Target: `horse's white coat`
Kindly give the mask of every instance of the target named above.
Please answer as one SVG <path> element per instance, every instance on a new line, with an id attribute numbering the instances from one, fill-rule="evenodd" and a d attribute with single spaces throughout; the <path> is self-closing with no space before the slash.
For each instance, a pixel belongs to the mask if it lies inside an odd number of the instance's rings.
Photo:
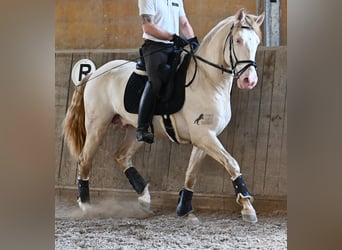
<path id="1" fill-rule="evenodd" d="M 233 80 L 232 76 L 202 62 L 198 62 L 198 70 L 195 80 L 186 90 L 186 98 L 183 108 L 172 116 L 181 142 L 190 142 L 194 145 L 186 174 L 185 188 L 192 190 L 195 184 L 196 174 L 201 162 L 207 154 L 222 164 L 230 174 L 232 180 L 241 175 L 239 165 L 221 144 L 217 137 L 228 124 L 231 118 L 230 96 Z M 115 117 L 114 122 L 126 128 L 126 136 L 124 142 L 115 154 L 116 159 L 123 170 L 132 166 L 132 156 L 142 144 L 135 140 L 135 128 L 137 124 L 137 115 L 128 113 L 124 108 L 123 99 L 126 84 L 135 67 L 135 63 L 121 60 L 116 60 L 107 63 L 94 72 L 88 81 L 84 91 L 85 126 L 87 135 L 83 149 L 79 157 L 79 177 L 83 179 L 88 177 L 91 163 L 96 149 L 101 141 L 109 124 Z M 256 51 L 260 40 L 255 28 L 260 26 L 263 20 L 263 15 L 259 16 L 248 15 L 249 22 L 253 21 L 254 29 L 244 29 L 238 28 L 238 24 L 245 24 L 246 15 L 242 9 L 237 14 L 222 21 L 211 30 L 203 40 L 197 52 L 198 55 L 213 63 L 227 67 L 231 67 L 229 58 L 230 51 L 225 42 L 233 23 L 237 28 L 233 28 L 233 44 L 236 55 L 239 60 L 255 60 Z M 255 87 L 258 78 L 254 67 L 249 67 L 240 77 L 237 81 L 238 88 L 249 89 Z M 248 198 L 238 196 L 238 202 L 242 204 L 244 213 L 256 218 L 255 211 Z M 162 118 L 156 116 L 153 120 L 156 136 L 166 136 L 163 129 L 158 120 Z M 191 61 L 187 75 L 187 83 L 192 78 L 196 65 Z M 201 113 L 211 118 L 204 123 L 194 123 Z M 140 199 L 150 201 L 148 189 Z M 237 70 L 244 66 L 240 65 Z"/>

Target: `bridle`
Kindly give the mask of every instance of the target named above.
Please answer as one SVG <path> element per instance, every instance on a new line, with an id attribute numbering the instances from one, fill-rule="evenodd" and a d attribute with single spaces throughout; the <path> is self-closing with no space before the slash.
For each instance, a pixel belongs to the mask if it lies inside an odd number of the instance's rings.
<path id="1" fill-rule="evenodd" d="M 238 79 L 248 68 L 252 66 L 256 68 L 257 70 L 257 66 L 255 61 L 251 60 L 238 60 L 238 59 L 235 52 L 233 41 L 233 37 L 232 33 L 235 26 L 234 23 L 231 27 L 230 31 L 226 37 L 223 49 L 223 58 L 225 54 L 226 45 L 229 39 L 230 61 L 231 68 L 216 64 L 207 60 L 200 56 L 195 54 L 193 51 L 188 51 L 184 49 L 182 49 L 186 52 L 191 54 L 193 59 L 194 59 L 195 65 L 195 71 L 194 75 L 192 79 L 186 86 L 188 86 L 192 83 L 195 78 L 197 71 L 197 59 L 215 68 L 219 69 L 222 73 L 226 73 L 230 74 L 234 77 L 232 78 Z M 254 30 L 252 26 L 248 26 L 242 25 L 241 28 L 245 29 Z M 237 66 L 240 64 L 246 64 L 243 68 L 238 71 L 237 70 Z"/>

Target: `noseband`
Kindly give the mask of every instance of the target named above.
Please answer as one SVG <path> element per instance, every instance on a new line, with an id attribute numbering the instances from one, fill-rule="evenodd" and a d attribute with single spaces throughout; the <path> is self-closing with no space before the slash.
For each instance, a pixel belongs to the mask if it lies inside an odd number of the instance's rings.
<path id="1" fill-rule="evenodd" d="M 233 78 L 239 78 L 249 67 L 254 66 L 256 70 L 257 68 L 257 66 L 255 61 L 249 60 L 238 60 L 238 59 L 235 52 L 233 41 L 233 37 L 232 33 L 234 26 L 234 24 L 233 24 L 229 33 L 225 41 L 225 44 L 226 45 L 228 39 L 229 38 L 230 61 L 230 63 L 232 67 L 231 71 L 232 71 Z M 246 64 L 243 68 L 238 71 L 237 70 L 237 66 L 240 64 Z M 241 28 L 246 29 L 252 30 L 252 27 L 250 26 L 241 26 Z M 223 52 L 223 57 L 224 55 L 226 46 L 225 46 L 224 47 Z M 234 55 L 234 59 L 233 61 L 233 57 Z M 235 60 L 235 64 L 234 62 Z"/>
<path id="2" fill-rule="evenodd" d="M 252 66 L 256 68 L 257 70 L 257 66 L 255 61 L 249 60 L 238 60 L 238 59 L 235 52 L 233 41 L 233 37 L 232 32 L 234 28 L 235 25 L 233 24 L 225 40 L 225 44 L 223 50 L 223 57 L 224 57 L 226 46 L 228 39 L 229 39 L 230 61 L 231 68 L 227 68 L 222 65 L 218 65 L 207 60 L 191 52 L 194 59 L 195 59 L 196 67 L 197 69 L 197 64 L 196 59 L 197 59 L 205 63 L 222 71 L 222 74 L 227 73 L 231 74 L 234 78 L 238 79 L 248 68 Z M 237 66 L 240 64 L 246 64 L 243 68 L 238 71 L 237 70 Z M 252 26 L 241 26 L 241 28 L 246 29 L 253 30 Z M 194 80 L 195 76 L 193 78 L 188 85 L 190 85 L 193 80 Z"/>

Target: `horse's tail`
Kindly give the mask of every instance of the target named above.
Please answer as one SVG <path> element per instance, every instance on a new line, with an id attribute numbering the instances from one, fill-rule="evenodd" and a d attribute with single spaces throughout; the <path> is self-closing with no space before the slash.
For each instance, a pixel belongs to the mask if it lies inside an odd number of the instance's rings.
<path id="1" fill-rule="evenodd" d="M 63 122 L 63 133 L 67 142 L 70 152 L 70 153 L 76 157 L 78 157 L 82 150 L 83 149 L 86 137 L 85 120 L 85 116 L 84 101 L 83 96 L 85 87 L 88 80 L 91 74 L 89 74 L 83 78 L 79 85 L 75 88 L 72 99 L 67 111 L 66 116 Z"/>

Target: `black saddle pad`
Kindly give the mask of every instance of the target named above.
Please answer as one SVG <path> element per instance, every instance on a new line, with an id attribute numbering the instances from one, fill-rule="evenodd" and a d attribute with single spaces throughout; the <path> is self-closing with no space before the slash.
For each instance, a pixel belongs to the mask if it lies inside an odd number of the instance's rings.
<path id="1" fill-rule="evenodd" d="M 190 55 L 186 55 L 183 61 L 178 69 L 176 74 L 172 93 L 163 93 L 169 96 L 168 101 L 164 101 L 162 96 L 158 98 L 156 108 L 154 112 L 154 115 L 172 114 L 178 112 L 182 107 L 184 103 L 185 99 L 185 82 L 187 69 L 191 58 Z M 124 106 L 127 112 L 131 113 L 138 114 L 139 104 L 145 85 L 148 79 L 147 76 L 140 75 L 134 72 L 133 72 L 130 77 L 126 86 L 124 97 Z"/>

